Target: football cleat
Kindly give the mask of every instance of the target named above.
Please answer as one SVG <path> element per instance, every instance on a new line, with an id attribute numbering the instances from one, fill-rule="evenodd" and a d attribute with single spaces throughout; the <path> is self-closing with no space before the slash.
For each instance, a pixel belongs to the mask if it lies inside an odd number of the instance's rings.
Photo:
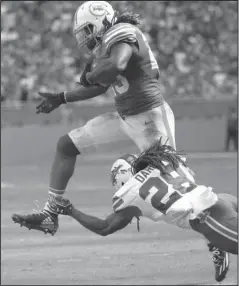
<path id="1" fill-rule="evenodd" d="M 215 278 L 217 282 L 220 282 L 224 280 L 229 269 L 229 255 L 227 252 L 220 249 L 215 246 L 211 243 L 208 244 L 209 250 L 211 253 L 212 251 L 212 260 L 214 264 L 215 268 Z"/>
<path id="2" fill-rule="evenodd" d="M 55 214 L 50 213 L 44 210 L 37 213 L 34 213 L 26 215 L 14 214 L 12 215 L 12 219 L 15 223 L 19 223 L 21 227 L 24 226 L 28 228 L 29 230 L 33 229 L 41 231 L 45 233 L 45 234 L 49 233 L 52 235 L 54 235 L 58 229 L 59 226 L 58 221 L 58 216 Z"/>

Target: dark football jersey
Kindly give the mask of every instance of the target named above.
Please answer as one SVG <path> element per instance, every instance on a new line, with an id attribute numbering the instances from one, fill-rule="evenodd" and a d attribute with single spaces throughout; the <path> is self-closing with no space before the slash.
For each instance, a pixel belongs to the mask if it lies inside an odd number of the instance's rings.
<path id="1" fill-rule="evenodd" d="M 137 27 L 127 23 L 121 23 L 115 25 L 106 32 L 102 40 L 101 51 L 101 56 L 109 54 L 113 45 L 120 42 L 124 42 L 130 44 L 133 48 L 133 53 L 126 69 L 122 74 L 118 76 L 116 81 L 110 88 L 115 98 L 115 104 L 118 112 L 122 115 L 133 115 L 138 114 L 159 106 L 163 104 L 164 99 L 160 93 L 159 72 L 159 68 L 156 60 L 145 36 Z"/>

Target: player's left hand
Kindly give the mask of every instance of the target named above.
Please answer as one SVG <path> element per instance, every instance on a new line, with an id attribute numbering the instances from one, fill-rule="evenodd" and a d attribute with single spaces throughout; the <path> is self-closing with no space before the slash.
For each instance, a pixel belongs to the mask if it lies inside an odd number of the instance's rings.
<path id="1" fill-rule="evenodd" d="M 36 108 L 36 114 L 43 113 L 47 114 L 51 112 L 55 109 L 59 107 L 61 104 L 66 103 L 65 99 L 64 98 L 64 94 L 63 92 L 58 94 L 54 93 L 50 93 L 46 92 L 46 93 L 39 92 L 39 95 L 43 97 L 44 99 Z"/>

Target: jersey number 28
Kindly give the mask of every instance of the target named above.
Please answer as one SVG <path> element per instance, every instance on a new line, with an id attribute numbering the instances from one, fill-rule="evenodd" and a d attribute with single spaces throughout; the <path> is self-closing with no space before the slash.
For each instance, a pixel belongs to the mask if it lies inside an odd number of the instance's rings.
<path id="1" fill-rule="evenodd" d="M 153 207 L 162 213 L 165 214 L 172 204 L 182 197 L 182 196 L 179 192 L 175 191 L 171 193 L 169 192 L 169 188 L 170 186 L 166 184 L 163 180 L 160 179 L 160 177 L 151 177 L 140 187 L 139 192 L 140 197 L 144 200 L 151 203 Z"/>

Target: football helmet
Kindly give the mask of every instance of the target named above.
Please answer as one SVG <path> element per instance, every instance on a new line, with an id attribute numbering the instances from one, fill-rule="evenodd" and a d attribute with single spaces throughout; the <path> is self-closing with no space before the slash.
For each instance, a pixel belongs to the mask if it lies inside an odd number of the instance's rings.
<path id="1" fill-rule="evenodd" d="M 111 169 L 111 181 L 116 190 L 120 189 L 127 181 L 133 177 L 132 169 L 132 165 L 133 163 L 137 158 L 137 156 L 136 155 L 128 154 L 121 157 L 114 162 Z"/>
<path id="2" fill-rule="evenodd" d="M 115 13 L 114 9 L 108 2 L 104 1 L 88 1 L 79 6 L 74 16 L 73 31 L 76 38 L 79 48 L 86 46 L 91 50 L 95 48 L 95 46 L 99 43 L 99 39 L 101 39 L 104 33 L 107 28 L 107 24 L 113 24 Z"/>

